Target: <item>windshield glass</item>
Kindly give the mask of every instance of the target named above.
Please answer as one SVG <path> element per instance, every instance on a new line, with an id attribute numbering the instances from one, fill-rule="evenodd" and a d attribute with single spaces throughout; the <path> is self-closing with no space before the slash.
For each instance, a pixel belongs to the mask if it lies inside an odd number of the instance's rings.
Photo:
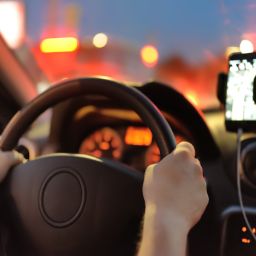
<path id="1" fill-rule="evenodd" d="M 256 38 L 254 25 L 256 20 L 256 1 L 242 0 L 193 1 L 185 0 L 174 1 L 160 0 L 146 0 L 140 1 L 134 0 L 124 1 L 108 0 L 86 1 L 82 0 L 72 1 L 63 0 L 33 1 L 25 0 L 23 1 L 0 1 L 0 11 L 1 17 L 0 28 L 5 38 L 17 21 L 21 33 L 19 44 L 13 47 L 27 67 L 40 81 L 38 85 L 40 92 L 45 82 L 53 83 L 65 78 L 70 78 L 95 75 L 102 75 L 126 81 L 139 82 L 144 82 L 154 79 L 164 82 L 177 89 L 187 97 L 196 105 L 204 109 L 218 106 L 216 95 L 217 76 L 219 72 L 226 71 L 228 54 L 233 51 L 238 51 L 241 40 L 246 39 L 255 42 Z M 6 33 L 3 29 L 10 18 L 11 10 L 3 6 L 8 2 L 18 3 L 18 18 L 13 20 Z"/>

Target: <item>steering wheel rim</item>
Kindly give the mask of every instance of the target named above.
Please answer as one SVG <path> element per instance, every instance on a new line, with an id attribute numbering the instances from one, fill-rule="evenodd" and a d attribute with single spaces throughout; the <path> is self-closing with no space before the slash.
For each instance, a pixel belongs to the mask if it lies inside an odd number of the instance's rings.
<path id="1" fill-rule="evenodd" d="M 119 101 L 129 102 L 132 108 L 151 129 L 157 144 L 159 146 L 161 157 L 163 157 L 172 151 L 175 147 L 175 138 L 169 125 L 154 104 L 145 96 L 137 90 L 131 87 L 125 86 L 118 82 L 112 80 L 96 78 L 79 78 L 81 79 L 66 80 L 57 84 L 47 91 L 40 95 L 14 116 L 3 131 L 0 142 L 0 148 L 5 151 L 13 149 L 18 142 L 18 140 L 24 133 L 36 118 L 47 109 L 63 101 L 73 97 L 88 93 L 89 94 L 101 94 L 107 97 L 113 98 Z M 86 86 L 82 85 L 86 82 Z M 143 111 L 139 111 L 142 109 L 143 107 Z"/>
<path id="2" fill-rule="evenodd" d="M 119 215 L 110 210 L 109 205 L 103 207 L 102 212 L 107 212 L 113 220 L 123 224 L 120 216 L 125 215 L 125 225 L 131 222 L 131 216 L 135 215 L 140 219 L 143 212 L 143 200 L 141 186 L 144 179 L 141 175 L 118 163 L 113 163 L 106 160 L 102 161 L 88 156 L 60 155 L 54 154 L 49 157 L 43 157 L 15 167 L 4 186 L 5 197 L 8 202 L 6 216 L 11 216 L 18 220 L 18 224 L 10 228 L 12 234 L 21 234 L 17 237 L 22 239 L 22 243 L 12 255 L 20 255 L 21 247 L 26 255 L 48 255 L 54 253 L 54 255 L 83 255 L 85 248 L 90 254 L 101 255 L 112 246 L 108 243 L 102 243 L 102 249 L 97 249 L 97 242 L 92 247 L 90 242 L 84 246 L 76 244 L 77 249 L 73 249 L 74 245 L 65 238 L 58 244 L 58 236 L 65 237 L 67 233 L 81 236 L 81 224 L 94 229 L 88 222 L 89 215 L 92 219 L 93 206 L 89 206 L 94 194 L 101 193 L 105 189 L 109 195 L 106 199 L 120 206 L 118 209 Z M 158 146 L 162 158 L 175 148 L 175 138 L 169 125 L 158 110 L 149 99 L 137 90 L 111 80 L 95 78 L 81 78 L 72 80 L 67 80 L 54 87 L 42 94 L 15 115 L 3 132 L 0 143 L 0 149 L 5 150 L 12 150 L 17 144 L 19 139 L 36 118 L 47 109 L 67 99 L 84 94 L 99 94 L 125 103 L 136 112 L 151 130 Z M 122 239 L 123 247 L 127 249 L 121 252 L 115 248 L 110 248 L 111 255 L 128 255 L 135 250 L 136 246 L 134 242 L 127 242 Z M 33 230 L 34 226 L 29 223 L 32 218 L 44 235 L 55 232 L 57 233 L 50 238 L 54 243 L 41 241 L 43 237 Z M 113 227 L 113 231 L 109 231 L 110 239 L 118 239 L 122 231 Z M 108 184 L 96 189 L 95 181 L 101 176 L 103 181 L 110 179 Z M 64 207 L 68 215 L 63 215 L 55 205 L 55 200 L 61 203 L 59 208 Z M 71 191 L 65 196 L 71 198 L 68 202 L 61 200 L 62 194 L 66 192 L 67 188 Z M 34 182 L 35 195 L 29 195 L 28 186 Z M 118 196 L 113 199 L 116 194 L 112 190 L 113 185 L 119 187 Z M 124 198 L 132 210 L 120 205 Z M 104 226 L 107 219 L 101 215 L 98 219 Z M 68 205 L 77 201 L 77 197 L 81 198 L 73 208 Z M 84 170 L 82 165 L 89 166 L 92 171 Z M 136 235 L 137 230 L 130 233 L 130 239 Z M 31 208 L 33 213 L 28 212 L 27 205 Z M 61 193 L 56 196 L 56 191 Z M 64 248 L 59 248 L 61 243 Z M 9 247 L 13 247 L 13 242 Z M 103 233 L 100 226 L 99 230 Z M 69 195 L 73 193 L 74 197 Z"/>

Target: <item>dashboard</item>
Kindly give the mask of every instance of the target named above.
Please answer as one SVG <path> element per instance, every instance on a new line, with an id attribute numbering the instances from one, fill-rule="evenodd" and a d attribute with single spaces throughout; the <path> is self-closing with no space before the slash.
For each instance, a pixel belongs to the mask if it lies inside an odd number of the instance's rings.
<path id="1" fill-rule="evenodd" d="M 149 128 L 142 126 L 130 126 L 112 127 L 104 126 L 94 131 L 85 137 L 81 142 L 79 148 L 78 153 L 83 154 L 94 156 L 100 158 L 105 158 L 120 161 L 138 170 L 144 170 L 148 165 L 156 163 L 160 161 L 160 153 L 157 144 L 154 142 L 152 134 Z M 184 140 L 189 140 L 184 135 L 178 134 L 176 131 L 175 137 L 177 142 Z"/>
<path id="2" fill-rule="evenodd" d="M 117 102 L 107 98 L 97 95 L 88 95 L 66 101 L 56 106 L 53 111 L 48 145 L 51 145 L 52 149 L 50 152 L 61 152 L 85 154 L 121 162 L 143 172 L 148 165 L 160 161 L 159 151 L 151 132 L 140 119 L 136 113 L 131 110 L 121 102 Z M 207 161 L 219 155 L 219 150 L 203 118 L 202 114 L 191 105 L 181 94 L 177 94 L 176 90 L 159 83 L 149 83 L 136 88 L 149 97 L 158 107 L 172 128 L 174 134 L 177 142 L 185 140 L 194 144 L 198 153 L 198 156 L 202 162 Z M 211 144 L 211 150 L 208 149 Z"/>
<path id="3" fill-rule="evenodd" d="M 91 106 L 79 106 L 71 110 L 72 114 L 64 117 L 62 121 L 66 125 L 57 124 L 63 127 L 58 135 L 58 138 L 54 137 L 54 143 L 59 152 L 66 152 L 83 154 L 115 161 L 121 162 L 135 169 L 143 172 L 148 165 L 156 163 L 160 160 L 160 153 L 157 145 L 149 128 L 144 125 L 139 118 L 133 111 L 104 106 L 93 107 Z M 168 114 L 164 113 L 166 117 L 173 129 L 177 143 L 183 140 L 192 142 L 193 140 L 189 133 L 181 126 Z M 59 106 L 56 111 L 63 113 L 70 112 L 61 110 L 66 106 Z M 84 98 L 80 100 L 84 103 Z"/>

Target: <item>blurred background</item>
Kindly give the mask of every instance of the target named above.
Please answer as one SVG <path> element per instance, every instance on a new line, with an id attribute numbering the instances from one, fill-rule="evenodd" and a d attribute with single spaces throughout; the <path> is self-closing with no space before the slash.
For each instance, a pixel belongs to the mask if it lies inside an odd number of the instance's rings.
<path id="1" fill-rule="evenodd" d="M 144 82 L 154 79 L 164 82 L 180 91 L 195 105 L 202 109 L 213 108 L 219 105 L 216 96 L 216 81 L 218 73 L 227 70 L 227 57 L 233 52 L 241 51 L 246 52 L 253 50 L 253 46 L 256 42 L 256 2 L 251 0 L 220 0 L 210 1 L 200 0 L 196 1 L 182 0 L 131 0 L 127 1 L 109 0 L 79 0 L 75 1 L 59 0 L 48 0 L 42 1 L 34 0 L 6 1 L 0 0 L 0 32 L 6 41 L 33 77 L 39 93 L 43 91 L 53 84 L 63 79 L 85 76 L 99 75 L 129 82 Z"/>

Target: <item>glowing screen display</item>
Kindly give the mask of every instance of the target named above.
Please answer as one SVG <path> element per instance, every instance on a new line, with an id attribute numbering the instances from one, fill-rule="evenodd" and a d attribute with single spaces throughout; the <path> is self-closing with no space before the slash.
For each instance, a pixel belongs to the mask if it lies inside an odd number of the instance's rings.
<path id="1" fill-rule="evenodd" d="M 250 59 L 252 60 L 245 59 L 235 60 L 229 60 L 229 72 L 227 84 L 226 107 L 226 120 L 237 121 L 249 121 L 256 120 L 256 105 L 253 100 L 253 81 L 256 74 L 256 59 Z"/>

